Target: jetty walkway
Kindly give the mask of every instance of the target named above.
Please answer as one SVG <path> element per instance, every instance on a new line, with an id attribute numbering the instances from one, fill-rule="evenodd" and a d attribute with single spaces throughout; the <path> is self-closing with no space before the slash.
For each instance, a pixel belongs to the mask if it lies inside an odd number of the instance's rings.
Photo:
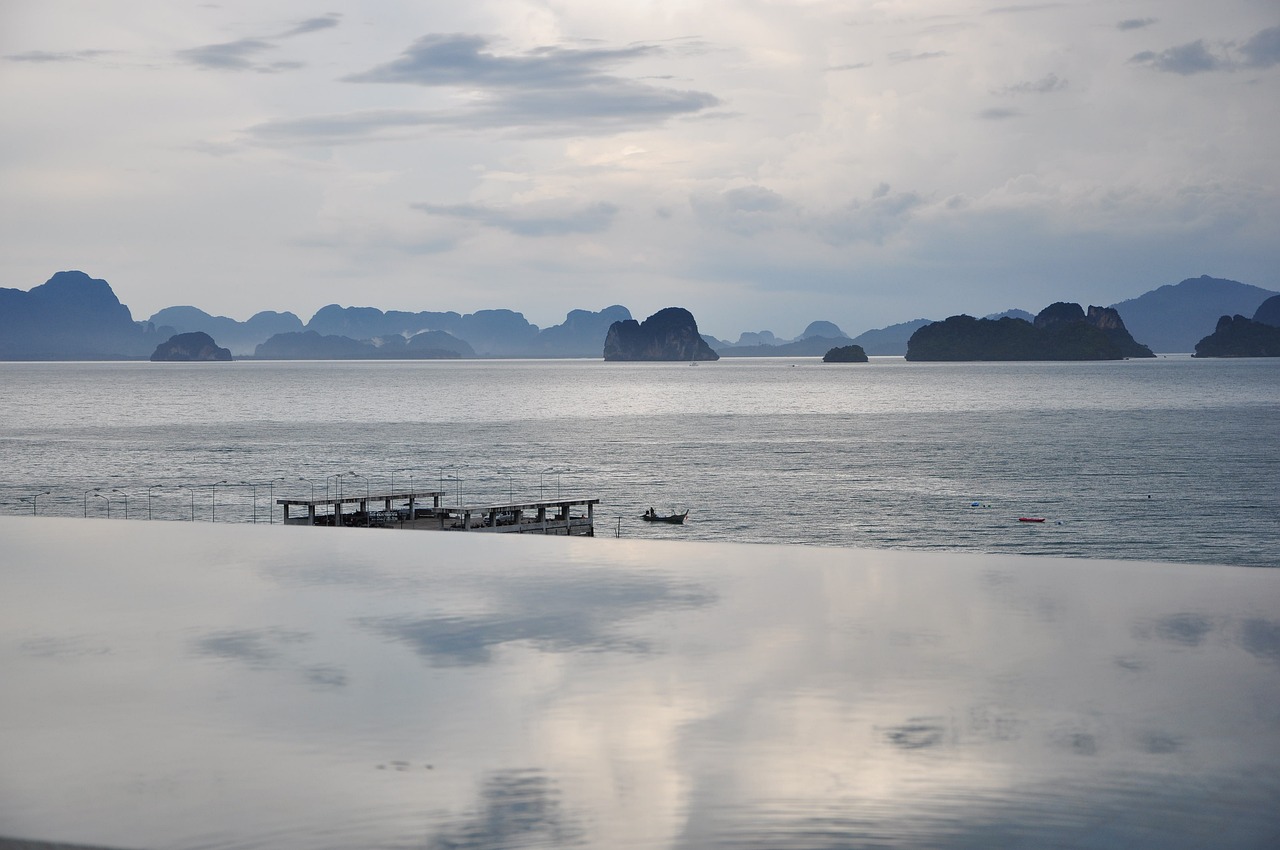
<path id="1" fill-rule="evenodd" d="M 462 531 L 497 533 L 528 533 L 575 536 L 594 536 L 594 510 L 599 498 L 564 498 L 482 505 L 446 505 L 442 503 L 444 491 L 426 490 L 305 499 L 281 498 L 275 501 L 282 510 L 284 524 L 291 525 L 392 528 L 409 530 Z"/>

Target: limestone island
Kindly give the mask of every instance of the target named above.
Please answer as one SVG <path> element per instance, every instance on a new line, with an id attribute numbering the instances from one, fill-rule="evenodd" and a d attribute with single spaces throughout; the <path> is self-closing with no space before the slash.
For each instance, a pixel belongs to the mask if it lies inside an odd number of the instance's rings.
<path id="1" fill-rule="evenodd" d="M 1222 357 L 1280 357 L 1280 328 L 1264 322 L 1250 319 L 1240 315 L 1224 316 L 1218 320 L 1214 333 L 1202 339 L 1196 344 L 1194 358 Z"/>
<path id="2" fill-rule="evenodd" d="M 1087 314 L 1077 303 L 1057 302 L 1044 309 L 1030 322 L 1020 318 L 979 319 L 966 315 L 953 316 L 942 322 L 934 322 L 915 331 L 908 342 L 906 359 L 910 361 L 1069 361 L 1118 360 L 1136 357 L 1146 358 L 1155 356 L 1148 347 L 1136 342 L 1126 329 L 1118 312 L 1113 308 L 1089 306 Z"/>
<path id="3" fill-rule="evenodd" d="M 830 348 L 823 357 L 823 363 L 868 363 L 868 357 L 861 345 L 851 344 L 845 346 Z"/>
<path id="4" fill-rule="evenodd" d="M 152 362 L 232 361 L 230 349 L 219 347 L 211 336 L 203 332 L 191 332 L 173 335 L 165 342 L 158 345 L 150 357 Z"/>
<path id="5" fill-rule="evenodd" d="M 603 349 L 604 361 L 715 361 L 720 357 L 700 335 L 693 315 L 685 308 L 669 307 L 657 312 L 638 324 L 634 319 L 616 321 L 609 327 Z"/>

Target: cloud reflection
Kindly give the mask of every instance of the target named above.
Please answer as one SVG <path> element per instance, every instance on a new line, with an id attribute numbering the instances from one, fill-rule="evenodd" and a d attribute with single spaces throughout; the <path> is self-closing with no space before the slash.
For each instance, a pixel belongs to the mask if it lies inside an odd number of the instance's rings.
<path id="1" fill-rule="evenodd" d="M 267 629 L 230 630 L 214 632 L 193 640 L 193 649 L 197 654 L 242 662 L 254 667 L 268 666 L 279 657 L 281 646 L 303 642 L 311 638 L 309 633 L 271 628 Z"/>
<path id="2" fill-rule="evenodd" d="M 488 776 L 480 790 L 478 805 L 474 812 L 449 825 L 430 838 L 426 846 L 432 850 L 464 850 L 468 848 L 560 847 L 579 846 L 585 844 L 585 831 L 575 818 L 566 813 L 561 803 L 561 792 L 556 782 L 538 769 L 498 771 Z"/>
<path id="3" fill-rule="evenodd" d="M 656 651 L 653 641 L 622 633 L 618 627 L 625 621 L 653 611 L 667 611 L 710 604 L 716 597 L 706 590 L 660 578 L 623 576 L 596 581 L 552 582 L 505 582 L 500 590 L 502 603 L 499 610 L 468 616 L 428 616 L 398 615 L 360 618 L 358 625 L 408 645 L 437 666 L 473 666 L 492 662 L 494 648 L 523 641 L 545 652 L 605 651 L 645 655 Z"/>
<path id="4" fill-rule="evenodd" d="M 1241 645 L 1249 652 L 1259 658 L 1280 662 L 1280 621 L 1269 620 L 1261 618 L 1250 618 L 1243 623 L 1241 629 Z"/>

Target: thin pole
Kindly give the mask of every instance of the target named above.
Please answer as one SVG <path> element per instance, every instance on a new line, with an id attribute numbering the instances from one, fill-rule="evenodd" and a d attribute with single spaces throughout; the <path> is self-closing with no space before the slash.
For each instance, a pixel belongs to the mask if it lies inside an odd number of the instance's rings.
<path id="1" fill-rule="evenodd" d="M 212 486 L 212 507 L 211 522 L 216 522 L 216 487 L 220 484 L 227 484 L 227 479 L 219 482 L 215 482 Z"/>
<path id="2" fill-rule="evenodd" d="M 50 491 L 45 491 L 41 493 L 34 494 L 28 497 L 32 501 L 33 511 L 33 516 L 37 516 L 37 506 L 38 498 L 43 495 L 50 495 Z"/>

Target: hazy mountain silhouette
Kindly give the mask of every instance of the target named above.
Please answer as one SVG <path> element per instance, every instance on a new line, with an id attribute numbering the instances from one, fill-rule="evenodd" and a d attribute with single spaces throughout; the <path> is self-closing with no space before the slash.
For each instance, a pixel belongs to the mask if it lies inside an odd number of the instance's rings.
<path id="1" fill-rule="evenodd" d="M 1278 327 L 1280 327 L 1280 295 L 1276 295 L 1269 298 L 1258 307 L 1253 316 L 1253 321 Z"/>
<path id="2" fill-rule="evenodd" d="M 613 323 L 633 318 L 627 307 L 613 305 L 599 312 L 580 310 L 570 311 L 562 324 L 543 329 L 539 332 L 534 344 L 534 351 L 538 356 L 551 357 L 600 357 L 609 329 Z"/>
<path id="3" fill-rule="evenodd" d="M 148 357 L 159 343 L 174 334 L 173 328 L 157 328 L 151 324 L 135 322 L 128 308 L 120 302 L 106 281 L 92 278 L 81 271 L 63 271 L 55 274 L 45 283 L 28 291 L 0 288 L 0 359 L 70 360 L 79 359 L 123 359 Z"/>
<path id="4" fill-rule="evenodd" d="M 295 313 L 259 312 L 243 323 L 189 306 L 173 306 L 155 313 L 148 322 L 136 322 L 106 282 L 79 271 L 63 271 L 29 291 L 0 288 L 0 359 L 146 359 L 158 344 L 179 333 L 203 332 L 241 357 L 253 353 L 259 345 L 280 334 L 305 331 L 367 343 L 384 358 L 399 350 L 406 356 L 418 357 L 428 350 L 452 351 L 468 357 L 598 357 L 611 326 L 632 318 L 626 307 L 617 304 L 599 311 L 571 310 L 562 324 L 540 329 L 514 310 L 482 310 L 474 313 L 385 311 L 372 307 L 343 307 L 334 303 L 321 309 L 304 325 Z M 1203 276 L 1159 288 L 1115 305 L 1132 334 L 1158 351 L 1189 351 L 1215 328 L 1220 316 L 1253 315 L 1262 323 L 1280 323 L 1280 305 L 1275 292 L 1239 282 Z M 783 340 L 766 330 L 741 333 L 737 345 L 703 335 L 710 348 L 728 356 L 819 356 L 832 347 L 855 342 L 871 354 L 904 354 L 911 335 L 930 322 L 920 318 L 849 337 L 832 322 L 814 321 L 797 340 Z M 1011 310 L 988 319 L 1030 316 L 1023 311 Z M 448 334 L 449 338 L 413 338 L 427 331 Z"/>
<path id="5" fill-rule="evenodd" d="M 372 307 L 344 307 L 334 303 L 318 310 L 305 325 L 294 313 L 260 312 L 245 322 L 209 314 L 193 306 L 173 306 L 157 312 L 151 319 L 181 332 L 204 331 L 241 356 L 254 355 L 257 347 L 277 335 L 313 331 L 321 338 L 333 337 L 371 344 L 383 358 L 398 350 L 406 357 L 418 356 L 415 349 L 432 348 L 455 352 L 464 357 L 489 356 L 528 357 L 598 357 L 611 323 L 631 318 L 628 308 L 615 304 L 599 312 L 571 310 L 562 324 L 542 329 L 528 322 L 520 313 L 508 310 L 485 310 L 474 313 L 385 311 Z M 322 344 L 309 337 L 307 344 L 294 338 L 287 346 L 268 346 L 269 357 L 281 357 L 285 351 L 306 352 L 308 360 L 318 356 L 314 352 L 327 348 L 344 357 L 371 353 L 365 349 L 348 349 L 331 340 Z"/>
<path id="6" fill-rule="evenodd" d="M 179 333 L 203 332 L 209 335 L 237 356 L 252 355 L 258 345 L 276 334 L 301 331 L 303 327 L 301 320 L 291 312 L 261 311 L 243 323 L 225 316 L 214 316 L 193 306 L 173 306 L 161 310 L 151 316 L 150 321 L 158 327 L 169 326 Z"/>
<path id="7" fill-rule="evenodd" d="M 934 320 L 926 319 L 916 319 L 911 321 L 895 324 L 884 328 L 869 330 L 853 338 L 852 342 L 862 347 L 868 355 L 905 355 L 908 341 L 913 333 L 921 327 L 929 324 Z"/>
<path id="8" fill-rule="evenodd" d="M 743 332 L 735 344 L 707 340 L 721 356 L 729 357 L 794 356 L 821 356 L 834 347 L 845 345 L 851 340 L 835 323 L 819 320 L 810 323 L 802 334 L 793 340 L 776 337 L 771 331 Z"/>
<path id="9" fill-rule="evenodd" d="M 997 320 L 1001 318 L 1017 318 L 1034 323 L 1035 315 L 1027 311 L 1016 308 L 1012 308 L 999 313 L 989 314 L 983 318 L 993 320 Z"/>
<path id="10" fill-rule="evenodd" d="M 1251 316 L 1264 301 L 1278 293 L 1232 280 L 1213 278 L 1206 275 L 1163 286 L 1132 299 L 1113 304 L 1123 317 L 1130 332 L 1156 352 L 1192 352 L 1199 340 L 1213 332 L 1220 317 L 1238 315 Z"/>
<path id="11" fill-rule="evenodd" d="M 254 356 L 259 359 L 285 360 L 414 359 L 455 359 L 461 356 L 457 351 L 432 347 L 425 345 L 410 346 L 400 335 L 391 335 L 400 342 L 387 346 L 378 346 L 371 342 L 355 340 L 341 335 L 324 335 L 312 330 L 300 332 L 290 332 L 275 335 L 257 347 Z"/>

